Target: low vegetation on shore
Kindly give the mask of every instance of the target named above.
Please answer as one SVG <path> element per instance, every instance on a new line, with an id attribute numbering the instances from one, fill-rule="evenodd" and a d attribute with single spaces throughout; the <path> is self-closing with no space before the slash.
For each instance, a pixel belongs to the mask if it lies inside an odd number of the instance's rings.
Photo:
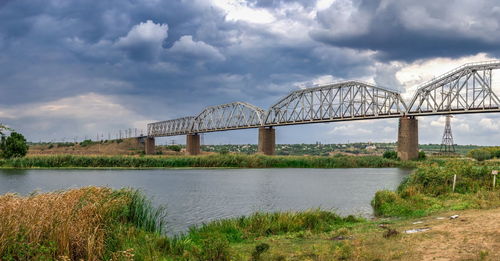
<path id="1" fill-rule="evenodd" d="M 251 216 L 217 221 L 198 227 L 193 227 L 188 233 L 174 237 L 167 237 L 162 232 L 165 227 L 163 209 L 152 207 L 151 203 L 141 193 L 131 190 L 122 190 L 114 191 L 107 188 L 89 187 L 65 191 L 31 195 L 26 197 L 10 194 L 0 196 L 0 260 L 134 260 L 156 260 L 164 258 L 186 260 L 228 260 L 239 255 L 230 249 L 230 244 L 249 243 L 259 238 L 290 233 L 323 233 L 366 221 L 350 216 L 343 218 L 329 211 L 316 210 L 294 213 L 290 212 L 274 213 L 256 213 Z M 261 245 L 261 250 L 265 251 L 266 245 Z"/>
<path id="2" fill-rule="evenodd" d="M 390 260 L 395 259 L 418 260 L 441 252 L 437 250 L 431 253 L 425 252 L 439 242 L 449 244 L 441 247 L 458 250 L 446 254 L 472 259 L 493 260 L 499 257 L 494 251 L 495 243 L 485 245 L 482 241 L 494 241 L 496 234 L 485 233 L 496 227 L 496 223 L 487 221 L 500 216 L 500 190 L 492 187 L 492 170 L 500 168 L 497 161 L 483 162 L 438 159 L 419 162 L 416 170 L 405 179 L 396 191 L 377 191 L 372 203 L 375 214 L 383 219 L 368 220 L 352 216 L 342 217 L 333 212 L 318 209 L 299 212 L 255 213 L 249 216 L 214 221 L 191 229 L 182 235 L 170 236 L 165 235 L 166 225 L 164 221 L 165 209 L 152 206 L 151 202 L 138 191 L 128 189 L 116 190 L 92 187 L 41 194 L 35 194 L 24 197 L 12 194 L 0 195 L 0 260 L 241 260 Z M 458 224 L 470 228 L 459 233 L 452 231 L 458 225 L 447 219 L 433 217 L 432 215 L 449 215 L 458 213 L 468 216 Z M 434 227 L 432 232 L 415 235 L 402 233 L 408 229 L 418 227 L 420 223 Z M 459 246 L 465 238 L 475 241 L 464 252 Z M 453 235 L 453 245 L 437 239 Z M 487 212 L 462 212 L 467 209 L 482 209 Z M 478 224 L 486 226 L 483 230 L 474 231 Z M 234 159 L 234 155 L 225 155 L 226 159 Z M 488 213 L 488 218 L 483 218 L 481 213 Z"/>
<path id="3" fill-rule="evenodd" d="M 417 217 L 428 215 L 437 211 L 470 209 L 473 208 L 477 209 L 493 207 L 500 207 L 500 195 L 499 190 L 492 187 L 493 183 L 493 179 L 492 170 L 499 170 L 500 164 L 478 165 L 471 161 L 451 160 L 447 161 L 443 161 L 439 164 L 435 162 L 422 164 L 402 182 L 397 191 L 390 191 L 386 190 L 377 192 L 372 202 L 375 214 L 381 216 Z"/>
<path id="4" fill-rule="evenodd" d="M 496 146 L 498 147 L 486 147 L 474 149 L 468 151 L 467 156 L 475 159 L 479 161 L 482 161 L 491 159 L 495 158 L 500 159 L 500 147 Z"/>
<path id="5" fill-rule="evenodd" d="M 214 167 L 225 168 L 342 168 L 383 167 L 415 167 L 416 162 L 407 162 L 383 158 L 379 156 L 346 156 L 341 154 L 330 157 L 313 156 L 309 157 L 301 156 L 275 156 L 253 155 L 231 154 L 213 154 L 215 155 L 193 156 L 171 156 L 167 157 L 159 156 L 144 156 L 140 157 L 126 156 L 85 156 L 65 155 L 43 156 L 31 156 L 22 158 L 0 159 L 0 168 L 163 168 L 194 167 L 209 168 Z"/>

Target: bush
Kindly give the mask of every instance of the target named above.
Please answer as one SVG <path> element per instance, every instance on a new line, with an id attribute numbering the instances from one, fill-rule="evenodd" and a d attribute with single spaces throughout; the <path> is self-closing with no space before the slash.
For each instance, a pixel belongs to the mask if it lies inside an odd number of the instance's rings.
<path id="1" fill-rule="evenodd" d="M 397 152 L 392 150 L 388 150 L 383 153 L 383 158 L 392 159 L 398 159 Z"/>
<path id="2" fill-rule="evenodd" d="M 492 156 L 490 152 L 486 150 L 482 149 L 474 149 L 476 150 L 471 150 L 468 154 L 468 156 L 473 158 L 477 160 L 478 161 L 482 161 L 487 160 L 492 158 Z"/>
<path id="3" fill-rule="evenodd" d="M 496 157 L 496 158 L 500 158 L 500 147 L 487 147 L 483 148 L 475 149 L 469 151 L 467 155 L 469 157 L 471 157 L 479 161 L 487 160 Z"/>
<path id="4" fill-rule="evenodd" d="M 81 142 L 80 141 L 80 146 L 84 147 L 94 144 L 94 142 L 92 140 L 88 139 L 86 140 L 85 140 Z"/>
<path id="5" fill-rule="evenodd" d="M 427 157 L 424 151 L 419 151 L 418 155 L 418 159 L 421 160 L 425 160 Z"/>
<path id="6" fill-rule="evenodd" d="M 167 146 L 167 150 L 168 149 L 172 151 L 179 152 L 181 151 L 181 146 L 177 145 L 169 145 L 171 146 Z"/>
<path id="7" fill-rule="evenodd" d="M 28 148 L 28 146 L 25 138 L 23 135 L 16 132 L 12 132 L 9 137 L 5 138 L 6 137 L 2 137 L 2 140 L 0 144 L 0 148 L 2 151 L 1 155 L 5 158 L 12 158 L 23 157 L 27 154 Z"/>

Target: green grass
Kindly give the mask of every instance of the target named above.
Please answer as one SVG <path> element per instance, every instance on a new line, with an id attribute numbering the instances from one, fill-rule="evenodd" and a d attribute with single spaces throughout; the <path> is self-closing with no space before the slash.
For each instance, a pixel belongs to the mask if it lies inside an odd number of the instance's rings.
<path id="1" fill-rule="evenodd" d="M 308 157 L 304 156 L 274 156 L 229 154 L 227 155 L 189 156 L 174 156 L 170 157 L 150 156 L 137 157 L 125 156 L 82 156 L 66 155 L 44 156 L 33 156 L 21 158 L 4 159 L 0 159 L 0 168 L 170 168 L 193 167 L 210 168 L 214 167 L 219 168 L 333 168 L 396 167 L 415 167 L 416 163 L 411 161 L 407 162 L 390 159 L 386 159 L 379 156 L 363 156 L 357 157 L 340 155 L 331 157 L 321 156 Z"/>
<path id="2" fill-rule="evenodd" d="M 498 188 L 492 189 L 492 170 L 500 168 L 499 163 L 479 164 L 474 162 L 457 160 L 449 160 L 444 162 L 430 162 L 420 165 L 417 170 L 408 176 L 400 185 L 396 191 L 391 191 L 383 190 L 376 193 L 372 202 L 372 206 L 376 215 L 390 217 L 414 217 L 425 216 L 438 211 L 467 209 L 474 208 L 479 209 L 500 206 L 500 193 Z M 455 191 L 453 191 L 453 183 L 454 175 L 457 176 L 455 187 Z"/>
<path id="3" fill-rule="evenodd" d="M 255 213 L 249 216 L 215 221 L 196 227 L 192 227 L 187 233 L 174 237 L 169 237 L 149 234 L 135 227 L 121 230 L 122 249 L 132 249 L 138 260 L 147 259 L 160 259 L 160 257 L 177 260 L 230 260 L 239 259 L 241 254 L 232 247 L 239 244 L 253 244 L 257 240 L 267 237 L 293 235 L 299 238 L 309 235 L 313 235 L 338 230 L 342 228 L 350 227 L 365 223 L 365 220 L 351 216 L 341 217 L 332 212 L 317 209 L 299 212 Z M 266 250 L 266 245 L 262 245 L 252 254 L 257 257 Z"/>

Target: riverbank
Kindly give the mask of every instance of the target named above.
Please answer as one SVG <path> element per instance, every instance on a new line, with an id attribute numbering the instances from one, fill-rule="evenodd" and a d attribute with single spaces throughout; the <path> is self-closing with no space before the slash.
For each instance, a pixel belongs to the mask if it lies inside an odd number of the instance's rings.
<path id="1" fill-rule="evenodd" d="M 43 156 L 30 156 L 22 158 L 0 159 L 0 168 L 369 168 L 399 167 L 408 168 L 414 168 L 417 162 L 409 161 L 400 161 L 391 159 L 387 159 L 379 156 L 348 156 L 342 155 L 330 156 L 275 156 L 232 154 L 219 155 L 193 156 L 85 156 L 65 155 Z"/>
<path id="2" fill-rule="evenodd" d="M 341 217 L 332 212 L 316 210 L 302 212 L 256 213 L 248 217 L 219 220 L 199 227 L 192 228 L 188 233 L 175 237 L 168 237 L 162 234 L 164 210 L 153 208 L 145 198 L 135 191 L 125 190 L 114 191 L 106 188 L 89 188 L 21 197 L 10 195 L 0 196 L 0 259 L 5 260 L 206 260 L 390 260 L 394 259 L 409 260 L 460 260 L 464 259 L 481 260 L 498 260 L 500 255 L 498 251 L 500 234 L 497 221 L 500 217 L 500 208 L 441 212 L 421 218 L 388 218 L 367 220 L 351 216 Z M 425 231 L 410 234 L 405 231 L 424 227 Z M 451 215 L 459 215 L 452 220 Z"/>
<path id="3" fill-rule="evenodd" d="M 447 161 L 422 163 L 395 191 L 378 191 L 371 203 L 378 218 L 369 220 L 352 216 L 342 217 L 332 212 L 318 209 L 300 212 L 258 213 L 245 217 L 218 220 L 192 228 L 184 234 L 172 237 L 163 234 L 165 209 L 154 207 L 142 194 L 132 190 L 115 190 L 93 187 L 21 197 L 14 195 L 0 196 L 0 260 L 13 260 L 69 259 L 118 260 L 393 260 L 459 260 L 463 259 L 498 260 L 500 256 L 498 251 L 500 234 L 497 221 L 500 216 L 500 189 L 492 187 L 491 171 L 500 167 L 496 162 L 481 166 L 472 162 Z M 456 174 L 457 180 L 453 191 L 453 181 Z"/>

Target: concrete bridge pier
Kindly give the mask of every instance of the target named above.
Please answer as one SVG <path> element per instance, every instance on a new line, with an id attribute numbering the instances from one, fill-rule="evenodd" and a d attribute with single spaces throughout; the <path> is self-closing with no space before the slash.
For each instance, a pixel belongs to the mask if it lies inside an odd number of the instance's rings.
<path id="1" fill-rule="evenodd" d="M 404 116 L 399 119 L 398 138 L 398 146 L 397 151 L 398 157 L 402 160 L 410 160 L 418 158 L 418 120 L 413 116 L 408 117 Z"/>
<path id="2" fill-rule="evenodd" d="M 275 153 L 275 129 L 271 127 L 259 127 L 258 142 L 258 153 L 260 153 L 266 155 L 274 155 Z"/>
<path id="3" fill-rule="evenodd" d="M 194 134 L 188 134 L 186 137 L 186 151 L 188 155 L 198 155 L 201 153 L 200 142 L 200 135 L 196 133 Z"/>
<path id="4" fill-rule="evenodd" d="M 145 150 L 145 154 L 147 155 L 151 155 L 155 154 L 155 138 L 153 137 L 146 137 L 144 141 Z"/>

